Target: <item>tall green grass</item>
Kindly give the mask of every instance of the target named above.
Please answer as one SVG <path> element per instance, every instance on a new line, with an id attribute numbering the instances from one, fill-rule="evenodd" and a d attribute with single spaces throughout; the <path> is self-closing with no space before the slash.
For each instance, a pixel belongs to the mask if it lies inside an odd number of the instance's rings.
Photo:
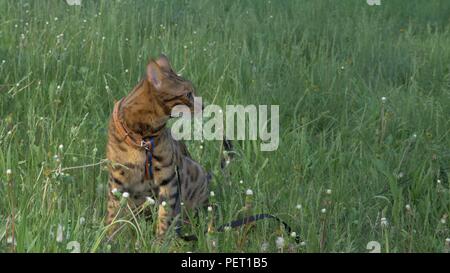
<path id="1" fill-rule="evenodd" d="M 446 1 L 381 1 L 381 6 L 368 6 L 365 1 L 184 1 L 85 1 L 81 7 L 70 7 L 63 1 L 24 1 L 0 0 L 0 197 L 0 252 L 70 252 L 69 241 L 79 242 L 81 252 L 164 252 L 168 251 L 221 252 L 366 252 L 369 241 L 379 241 L 382 252 L 446 252 L 445 239 L 450 237 L 449 222 L 450 199 L 448 177 L 450 166 L 450 3 Z M 302 238 L 303 244 L 298 244 L 275 223 L 268 221 L 259 223 L 248 231 L 241 229 L 203 236 L 208 224 L 207 211 L 201 212 L 186 231 L 200 235 L 199 242 L 185 243 L 172 234 L 162 243 L 154 239 L 154 224 L 139 218 L 128 223 L 126 228 L 112 243 L 103 239 L 107 174 L 103 164 L 65 171 L 65 175 L 57 175 L 54 170 L 65 167 L 95 164 L 104 158 L 107 133 L 106 126 L 114 101 L 127 94 L 142 76 L 148 58 L 162 52 L 167 54 L 176 70 L 195 84 L 204 101 L 221 105 L 232 104 L 280 104 L 280 146 L 276 152 L 261 152 L 256 141 L 234 141 L 238 154 L 225 173 L 219 171 L 219 142 L 189 142 L 189 149 L 195 158 L 216 175 L 212 185 L 217 205 L 213 210 L 217 225 L 234 219 L 244 204 L 246 189 L 253 189 L 253 213 L 268 212 L 278 215 L 290 224 Z M 285 247 L 281 250 L 274 244 L 277 237 L 284 237 Z M 16 246 L 12 244 L 11 230 L 13 222 Z"/>

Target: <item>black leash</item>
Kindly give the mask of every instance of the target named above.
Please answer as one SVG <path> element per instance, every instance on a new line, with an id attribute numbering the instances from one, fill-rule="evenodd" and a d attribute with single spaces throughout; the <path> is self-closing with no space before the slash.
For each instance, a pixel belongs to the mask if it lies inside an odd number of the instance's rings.
<path id="1" fill-rule="evenodd" d="M 234 228 L 248 224 L 259 220 L 268 219 L 273 219 L 277 221 L 284 226 L 285 229 L 290 235 L 292 231 L 292 228 L 285 222 L 278 217 L 270 214 L 262 213 L 235 220 L 221 226 L 216 230 L 219 232 L 223 232 L 227 227 Z M 300 243 L 300 235 L 296 234 L 295 239 L 296 243 Z"/>
<path id="2" fill-rule="evenodd" d="M 273 219 L 277 221 L 283 225 L 288 234 L 291 234 L 292 228 L 285 222 L 278 217 L 271 214 L 261 213 L 263 214 L 258 214 L 238 219 L 222 225 L 215 230 L 218 232 L 224 232 L 226 228 L 235 228 L 249 224 L 260 220 L 267 219 Z M 181 210 L 181 185 L 179 172 L 178 167 L 176 168 L 178 184 L 177 182 L 178 191 L 176 199 L 176 215 L 179 215 Z M 175 228 L 177 235 L 182 239 L 186 241 L 197 241 L 198 239 L 196 235 L 181 235 L 181 220 L 179 219 Z M 300 243 L 300 235 L 296 233 L 295 239 L 296 243 Z M 208 232 L 206 230 L 205 234 Z"/>
<path id="3" fill-rule="evenodd" d="M 265 219 L 274 219 L 276 220 L 283 225 L 286 231 L 290 234 L 291 234 L 292 230 L 290 226 L 285 222 L 279 218 L 273 215 L 269 214 L 263 214 L 265 213 L 261 214 L 258 214 L 239 219 L 235 220 L 223 225 L 216 229 L 217 232 L 224 232 L 227 227 L 232 228 L 234 228 L 246 225 L 250 223 Z M 177 228 L 177 233 L 179 237 L 186 241 L 196 241 L 198 240 L 197 236 L 193 235 L 181 235 L 179 231 L 180 231 L 180 228 Z M 295 239 L 296 243 L 300 243 L 301 240 L 300 235 L 296 234 Z M 205 234 L 207 233 L 206 231 Z"/>

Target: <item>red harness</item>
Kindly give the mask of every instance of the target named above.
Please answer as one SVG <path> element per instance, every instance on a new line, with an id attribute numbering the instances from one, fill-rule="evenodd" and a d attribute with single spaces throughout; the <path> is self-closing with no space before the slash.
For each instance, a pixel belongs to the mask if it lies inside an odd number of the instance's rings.
<path id="1" fill-rule="evenodd" d="M 120 141 L 125 141 L 129 145 L 139 149 L 144 149 L 146 153 L 145 171 L 145 175 L 147 179 L 153 178 L 152 154 L 154 149 L 154 138 L 159 134 L 157 133 L 150 136 L 146 137 L 136 133 L 129 129 L 123 121 L 120 116 L 120 111 L 124 98 L 115 103 L 112 119 L 117 133 L 122 140 Z"/>

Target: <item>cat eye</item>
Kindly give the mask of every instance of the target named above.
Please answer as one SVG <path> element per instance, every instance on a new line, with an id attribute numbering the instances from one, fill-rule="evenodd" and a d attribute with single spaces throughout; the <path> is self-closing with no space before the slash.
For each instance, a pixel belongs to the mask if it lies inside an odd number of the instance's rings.
<path id="1" fill-rule="evenodd" d="M 190 100 L 193 100 L 193 97 L 192 92 L 188 92 L 185 96 Z"/>

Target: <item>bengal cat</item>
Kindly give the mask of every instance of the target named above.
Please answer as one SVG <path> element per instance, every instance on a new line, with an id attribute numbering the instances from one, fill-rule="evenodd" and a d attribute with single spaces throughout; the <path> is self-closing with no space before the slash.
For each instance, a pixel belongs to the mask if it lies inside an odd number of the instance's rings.
<path id="1" fill-rule="evenodd" d="M 201 105 L 194 106 L 194 90 L 191 82 L 177 75 L 172 69 L 168 59 L 162 55 L 156 60 L 151 60 L 146 67 L 146 77 L 125 97 L 117 102 L 110 120 L 107 148 L 107 159 L 112 163 L 109 167 L 109 183 L 108 210 L 106 224 L 110 226 L 118 211 L 121 202 L 112 192 L 125 192 L 129 193 L 128 204 L 133 208 L 138 208 L 143 205 L 147 197 L 155 198 L 159 207 L 156 234 L 160 236 L 165 234 L 175 217 L 180 211 L 180 203 L 183 202 L 187 208 L 197 208 L 206 205 L 208 201 L 210 176 L 207 171 L 190 157 L 185 145 L 181 142 L 173 139 L 169 129 L 165 126 L 171 116 L 171 110 L 177 105 L 187 105 L 192 111 Z M 109 235 L 114 231 L 114 227 L 110 227 Z"/>

